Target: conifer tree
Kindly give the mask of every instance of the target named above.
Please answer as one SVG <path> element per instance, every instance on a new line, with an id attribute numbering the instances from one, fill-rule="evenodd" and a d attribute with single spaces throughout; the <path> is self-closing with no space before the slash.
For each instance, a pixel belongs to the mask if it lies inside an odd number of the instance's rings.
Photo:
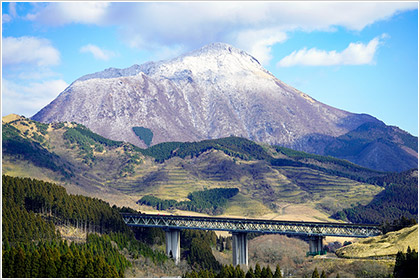
<path id="1" fill-rule="evenodd" d="M 262 273 L 261 267 L 260 267 L 259 263 L 256 263 L 254 271 L 255 278 L 260 278 L 262 277 L 261 273 Z"/>
<path id="2" fill-rule="evenodd" d="M 56 278 L 57 276 L 57 268 L 54 260 L 51 255 L 50 257 L 49 255 L 47 262 L 46 273 L 46 277 L 51 278 Z"/>
<path id="3" fill-rule="evenodd" d="M 14 276 L 12 277 L 19 278 L 25 278 L 29 276 L 26 276 L 25 266 L 26 264 L 26 258 L 25 253 L 22 248 L 18 248 L 17 252 L 14 259 L 14 268 L 15 266 Z"/>
<path id="4" fill-rule="evenodd" d="M 268 264 L 266 269 L 267 273 L 267 278 L 273 278 L 273 274 L 269 265 Z"/>
<path id="5" fill-rule="evenodd" d="M 247 278 L 254 278 L 255 276 L 253 271 L 251 267 L 250 266 L 245 276 Z"/>
<path id="6" fill-rule="evenodd" d="M 37 249 L 35 249 L 32 254 L 31 259 L 31 272 L 30 277 L 33 278 L 39 278 L 40 262 L 40 257 L 41 257 Z"/>
<path id="7" fill-rule="evenodd" d="M 245 277 L 245 273 L 244 272 L 241 268 L 239 264 L 235 267 L 235 276 L 233 277 L 238 278 L 243 278 Z"/>
<path id="8" fill-rule="evenodd" d="M 311 278 L 320 278 L 319 272 L 318 271 L 316 266 L 312 274 Z"/>
<path id="9" fill-rule="evenodd" d="M 281 278 L 283 277 L 281 271 L 280 266 L 277 264 L 275 272 L 273 276 L 275 278 Z"/>
<path id="10" fill-rule="evenodd" d="M 268 274 L 267 269 L 266 267 L 263 267 L 261 273 L 261 278 L 268 278 Z"/>
<path id="11" fill-rule="evenodd" d="M 324 270 L 322 270 L 320 278 L 326 278 L 326 274 Z"/>
<path id="12" fill-rule="evenodd" d="M 86 266 L 85 266 L 83 274 L 84 274 L 84 277 L 89 278 L 95 278 L 95 276 L 94 263 L 93 258 L 90 252 L 91 251 L 88 251 L 86 257 Z"/>

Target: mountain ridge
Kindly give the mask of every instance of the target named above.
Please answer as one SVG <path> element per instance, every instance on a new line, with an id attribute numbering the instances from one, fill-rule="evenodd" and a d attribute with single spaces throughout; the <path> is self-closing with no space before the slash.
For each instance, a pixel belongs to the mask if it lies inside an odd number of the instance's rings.
<path id="1" fill-rule="evenodd" d="M 103 71 L 83 76 L 74 82 L 53 101 L 32 117 L 36 121 L 47 122 L 74 121 L 85 125 L 96 133 L 113 140 L 126 141 L 140 147 L 146 147 L 145 143 L 133 132 L 132 127 L 143 127 L 151 130 L 153 137 L 151 145 L 171 141 L 190 142 L 208 139 L 215 139 L 235 135 L 259 142 L 282 145 L 293 149 L 327 155 L 326 148 L 335 142 L 335 138 L 339 137 L 356 129 L 366 123 L 384 124 L 368 114 L 356 114 L 337 109 L 317 101 L 306 94 L 284 83 L 262 67 L 256 59 L 245 52 L 223 43 L 213 43 L 173 59 L 136 65 L 124 69 L 110 68 Z M 373 167 L 385 171 L 401 171 L 396 164 L 382 168 L 380 164 L 367 162 L 367 167 Z M 413 154 L 402 152 L 402 161 L 407 158 L 417 158 L 417 151 Z M 353 162 L 365 164 L 362 155 L 360 159 L 356 156 Z M 390 157 L 392 161 L 395 157 L 399 157 L 398 153 Z M 410 160 L 409 168 L 413 168 L 413 160 Z"/>
<path id="2" fill-rule="evenodd" d="M 98 197 L 118 205 L 137 208 L 135 202 L 145 195 L 157 195 L 162 199 L 186 200 L 189 193 L 205 189 L 237 187 L 241 191 L 237 196 L 242 198 L 230 202 L 226 213 L 236 213 L 238 207 L 244 211 L 244 215 L 252 216 L 266 214 L 278 215 L 276 209 L 285 205 L 299 203 L 311 211 L 326 211 L 332 214 L 333 209 L 340 210 L 362 200 L 356 194 L 363 193 L 362 201 L 367 204 L 382 188 L 365 182 L 368 178 L 374 176 L 381 176 L 385 174 L 357 166 L 347 161 L 293 151 L 286 148 L 258 144 L 244 138 L 231 137 L 215 140 L 208 140 L 192 143 L 162 143 L 144 150 L 128 143 L 112 141 L 92 132 L 83 126 L 75 123 L 56 123 L 47 125 L 21 117 L 3 123 L 3 173 L 8 175 L 30 177 L 61 183 L 69 192 Z M 26 156 L 28 149 L 13 149 L 15 141 L 38 146 L 47 151 L 57 166 L 64 166 L 68 176 L 51 166 L 38 166 L 35 158 Z M 5 137 L 11 130 L 15 131 L 14 137 Z M 319 213 L 315 216 L 327 218 L 324 214 Z M 298 206 L 287 206 L 288 210 Z M 340 201 L 335 198 L 342 197 Z"/>

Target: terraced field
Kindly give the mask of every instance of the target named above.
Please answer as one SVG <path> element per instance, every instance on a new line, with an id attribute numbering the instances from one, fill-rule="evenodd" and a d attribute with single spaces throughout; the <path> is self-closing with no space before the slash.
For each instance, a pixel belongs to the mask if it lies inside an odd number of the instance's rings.
<path id="1" fill-rule="evenodd" d="M 199 190 L 217 188 L 239 188 L 239 194 L 230 199 L 223 215 L 242 217 L 262 217 L 280 219 L 315 220 L 329 220 L 328 216 L 334 212 L 358 203 L 366 204 L 383 188 L 376 186 L 362 183 L 343 177 L 334 176 L 322 171 L 303 166 L 273 166 L 269 160 L 252 158 L 253 153 L 245 154 L 251 147 L 259 147 L 261 153 L 266 153 L 263 158 L 268 158 L 274 149 L 266 146 L 261 147 L 247 140 L 246 146 L 240 147 L 245 140 L 231 139 L 236 142 L 229 148 L 226 138 L 222 143 L 224 151 L 213 148 L 195 152 L 195 156 L 179 157 L 170 157 L 161 163 L 156 162 L 152 157 L 143 155 L 141 151 L 126 143 L 108 145 L 91 138 L 90 146 L 80 146 L 68 142 L 63 135 L 69 129 L 78 125 L 68 123 L 48 126 L 44 134 L 44 142 L 32 135 L 42 134 L 41 127 L 31 120 L 17 116 L 3 119 L 3 123 L 9 123 L 18 129 L 20 138 L 40 143 L 43 148 L 58 156 L 62 163 L 69 167 L 74 174 L 70 177 L 66 178 L 54 171 L 38 167 L 18 154 L 3 155 L 3 174 L 36 178 L 61 184 L 71 192 L 98 197 L 120 206 L 128 206 L 150 212 L 150 208 L 137 206 L 135 202 L 145 195 L 152 195 L 162 199 L 186 200 L 189 193 Z M 275 157 L 289 159 L 286 155 L 276 152 Z M 89 154 L 89 149 L 94 151 Z M 33 133 L 24 132 L 29 130 Z"/>

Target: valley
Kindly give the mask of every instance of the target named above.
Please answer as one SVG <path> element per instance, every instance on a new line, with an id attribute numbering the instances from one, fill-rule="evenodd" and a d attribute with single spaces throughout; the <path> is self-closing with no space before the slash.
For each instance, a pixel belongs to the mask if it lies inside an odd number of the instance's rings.
<path id="1" fill-rule="evenodd" d="M 175 208 L 160 210 L 150 206 L 137 204 L 138 200 L 147 195 L 163 200 L 186 201 L 191 193 L 220 189 L 236 188 L 238 192 L 219 208 L 220 216 L 229 217 L 324 222 L 337 222 L 332 216 L 346 209 L 369 207 L 387 190 L 386 185 L 396 178 L 411 187 L 411 176 L 418 176 L 416 171 L 407 173 L 408 177 L 375 171 L 338 159 L 294 151 L 283 147 L 260 144 L 242 138 L 232 137 L 188 143 L 162 143 L 144 150 L 124 142 L 108 140 L 75 123 L 58 123 L 45 125 L 17 115 L 11 115 L 3 118 L 3 175 L 34 178 L 64 186 L 68 193 L 98 198 L 118 207 L 129 207 L 141 212 L 192 216 L 208 214 L 201 212 L 193 212 Z M 361 246 L 365 243 L 383 242 L 335 237 L 327 237 L 324 244 L 350 241 L 355 243 L 339 251 L 343 258 L 339 258 L 332 252 L 325 256 L 305 257 L 308 247 L 307 242 L 295 238 L 277 235 L 256 236 L 249 241 L 250 267 L 255 267 L 257 263 L 262 266 L 270 266 L 273 271 L 278 263 L 282 268 L 282 273 L 288 277 L 309 277 L 316 267 L 320 272 L 324 270 L 328 277 L 381 277 L 392 274 L 395 252 L 409 245 L 415 247 L 419 240 L 412 235 L 402 246 L 388 237 L 384 237 L 394 249 L 386 259 L 372 260 L 353 252 L 350 246 Z M 189 271 L 189 264 L 184 260 L 177 266 L 170 262 L 157 263 L 144 256 L 135 256 L 125 251 L 120 251 L 134 266 L 125 270 L 125 277 L 154 277 L 183 275 Z M 59 227 L 61 236 L 70 241 L 83 242 L 87 232 L 73 226 L 65 225 Z M 228 248 L 220 251 L 215 242 L 211 247 L 215 260 L 222 265 L 228 265 L 232 258 L 232 251 Z M 218 238 L 231 238 L 226 232 L 218 232 Z M 154 250 L 165 251 L 162 244 L 153 246 Z M 42 155 L 42 163 L 33 154 Z M 378 251 L 370 245 L 368 252 Z"/>
<path id="2" fill-rule="evenodd" d="M 185 155 L 170 157 L 162 162 L 157 162 L 140 149 L 130 144 L 113 141 L 107 142 L 95 134 L 78 135 L 73 142 L 65 138 L 69 131 L 74 131 L 77 124 L 65 123 L 48 125 L 44 135 L 37 127 L 37 122 L 17 116 L 13 119 L 3 119 L 4 125 L 9 125 L 18 130 L 16 137 L 38 144 L 55 161 L 57 166 L 64 166 L 64 171 L 72 175 L 63 175 L 63 171 L 54 171 L 16 154 L 18 151 L 5 150 L 3 161 L 3 173 L 9 175 L 31 177 L 62 184 L 70 192 L 98 197 L 118 206 L 126 206 L 145 211 L 153 211 L 149 207 L 137 205 L 136 201 L 147 194 L 162 199 L 186 200 L 189 193 L 200 190 L 218 188 L 238 188 L 240 193 L 229 201 L 223 215 L 245 217 L 266 217 L 272 219 L 293 219 L 297 210 L 308 220 L 329 221 L 328 216 L 339 210 L 358 204 L 366 205 L 384 188 L 356 181 L 333 173 L 352 175 L 351 167 L 375 176 L 381 173 L 355 166 L 347 162 L 332 161 L 321 162 L 314 159 L 295 160 L 270 146 L 260 146 L 248 140 L 237 138 L 226 139 L 221 142 L 210 143 L 198 142 L 197 147 L 187 146 L 177 149 L 178 154 L 185 150 Z M 284 166 L 275 159 L 292 161 Z M 44 140 L 39 142 L 38 135 L 43 135 Z M 229 148 L 216 148 L 222 144 Z M 184 213 L 174 209 L 173 213 Z M 343 174 L 345 168 L 350 171 Z M 161 147 L 163 152 L 168 147 Z M 312 162 L 312 166 L 304 162 Z M 329 166 L 327 170 L 322 166 Z"/>

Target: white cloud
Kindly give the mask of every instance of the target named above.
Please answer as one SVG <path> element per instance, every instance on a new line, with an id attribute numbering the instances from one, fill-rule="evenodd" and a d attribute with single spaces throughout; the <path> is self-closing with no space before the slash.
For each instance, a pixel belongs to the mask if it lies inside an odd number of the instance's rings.
<path id="1" fill-rule="evenodd" d="M 16 17 L 17 15 L 16 8 L 16 4 L 18 3 L 14 2 L 10 2 L 9 5 L 9 15 L 12 17 Z"/>
<path id="2" fill-rule="evenodd" d="M 205 44 L 218 41 L 226 42 L 250 51 L 256 58 L 264 63 L 270 62 L 271 56 L 271 47 L 285 40 L 287 32 L 301 30 L 309 32 L 314 30 L 333 31 L 338 27 L 358 31 L 375 22 L 385 20 L 402 11 L 417 9 L 417 3 L 397 1 L 391 2 L 279 2 L 249 2 L 232 1 L 228 2 L 111 2 L 54 2 L 41 7 L 38 13 L 28 16 L 32 20 L 49 25 L 59 25 L 71 23 L 76 23 L 118 26 L 120 39 L 129 46 L 149 51 L 164 46 L 169 48 L 182 46 L 186 51 L 200 47 Z M 253 40 L 246 41 L 242 38 L 251 37 L 251 31 L 257 31 Z M 270 30 L 275 31 L 273 36 L 268 36 L 263 30 Z"/>
<path id="3" fill-rule="evenodd" d="M 12 17 L 8 14 L 3 14 L 2 17 L 2 21 L 3 25 L 5 23 L 11 22 L 12 21 Z"/>
<path id="4" fill-rule="evenodd" d="M 331 51 L 319 50 L 315 48 L 307 49 L 306 48 L 293 52 L 279 61 L 277 65 L 281 67 L 288 67 L 297 65 L 318 66 L 345 65 L 351 65 L 374 64 L 374 57 L 379 45 L 383 42 L 380 40 L 388 36 L 384 33 L 382 36 L 373 38 L 368 44 L 359 43 L 350 43 L 347 48 L 340 52 L 333 50 Z"/>
<path id="5" fill-rule="evenodd" d="M 89 44 L 80 48 L 80 52 L 85 53 L 91 53 L 94 57 L 95 59 L 102 60 L 108 60 L 116 55 L 114 52 L 102 49 L 95 45 Z"/>
<path id="6" fill-rule="evenodd" d="M 25 37 L 7 37 L 3 38 L 2 43 L 2 53 L 3 65 L 24 64 L 34 64 L 40 66 L 53 65 L 57 65 L 60 61 L 60 54 L 58 50 L 54 48 L 49 40 L 41 38 L 33 37 Z"/>
<path id="7" fill-rule="evenodd" d="M 38 83 L 35 82 L 23 85 L 3 78 L 2 83 L 2 116 L 14 113 L 29 117 L 33 115 L 45 106 L 49 104 L 54 98 L 68 86 L 66 82 L 60 79 L 58 80 L 49 80 Z"/>
<path id="8" fill-rule="evenodd" d="M 105 17 L 108 11 L 108 9 L 111 3 L 107 2 L 91 1 L 93 2 L 55 2 L 40 6 L 38 12 L 34 14 L 28 14 L 26 19 L 37 21 L 49 25 L 56 26 L 73 23 L 90 24 L 101 24 Z"/>
<path id="9" fill-rule="evenodd" d="M 245 50 L 258 59 L 261 64 L 265 65 L 269 63 L 272 58 L 271 53 L 271 47 L 275 44 L 283 42 L 287 39 L 287 33 L 271 28 L 267 29 L 255 30 L 252 29 L 239 32 L 236 39 L 237 47 L 241 48 Z"/>
<path id="10" fill-rule="evenodd" d="M 15 2 L 11 2 L 9 3 L 8 4 L 8 14 L 2 14 L 2 23 L 7 23 L 12 21 L 13 19 L 13 18 L 17 17 L 16 6 L 17 3 Z"/>

